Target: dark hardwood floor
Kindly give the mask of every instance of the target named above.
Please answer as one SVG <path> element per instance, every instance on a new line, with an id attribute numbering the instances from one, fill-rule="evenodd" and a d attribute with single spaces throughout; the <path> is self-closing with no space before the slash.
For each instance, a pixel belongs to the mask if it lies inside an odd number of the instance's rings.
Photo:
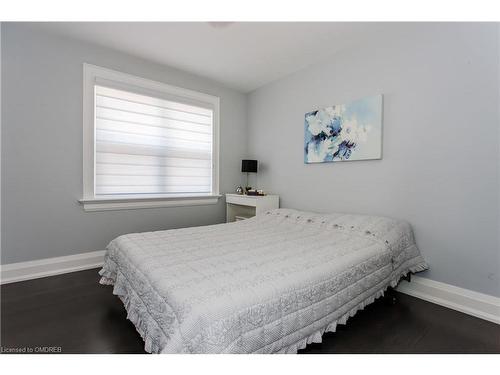
<path id="1" fill-rule="evenodd" d="M 112 295 L 112 287 L 98 284 L 97 269 L 5 285 L 1 286 L 1 344 L 3 352 L 12 348 L 30 348 L 35 352 L 44 347 L 60 347 L 62 353 L 144 353 L 143 342 L 131 322 L 126 319 L 126 313 L 119 299 Z M 322 344 L 311 344 L 300 353 L 500 353 L 500 326 L 492 323 L 405 295 L 397 293 L 398 302 L 393 305 L 381 298 L 349 320 L 346 326 L 337 326 L 337 332 L 324 334 Z"/>

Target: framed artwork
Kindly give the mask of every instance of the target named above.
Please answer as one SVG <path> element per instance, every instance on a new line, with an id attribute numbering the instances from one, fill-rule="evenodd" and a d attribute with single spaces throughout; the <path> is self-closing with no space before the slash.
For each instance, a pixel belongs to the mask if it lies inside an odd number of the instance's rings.
<path id="1" fill-rule="evenodd" d="M 313 111 L 305 114 L 304 163 L 317 163 L 360 160 L 381 159 L 382 155 L 382 113 L 383 99 L 382 95 L 376 95 L 351 102 L 347 104 L 340 104 Z"/>

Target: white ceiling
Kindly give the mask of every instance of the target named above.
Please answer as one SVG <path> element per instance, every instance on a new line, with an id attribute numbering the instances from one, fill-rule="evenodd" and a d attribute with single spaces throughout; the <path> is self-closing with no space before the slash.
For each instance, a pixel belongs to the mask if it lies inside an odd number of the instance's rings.
<path id="1" fill-rule="evenodd" d="M 325 60 L 346 47 L 368 40 L 390 25 L 381 23 L 340 23 L 336 22 L 324 23 L 281 23 L 277 22 L 265 23 L 224 23 L 192 22 L 178 23 L 172 22 L 150 23 L 80 23 L 36 23 L 34 27 L 108 47 L 215 80 L 243 92 L 247 92 L 308 66 Z"/>

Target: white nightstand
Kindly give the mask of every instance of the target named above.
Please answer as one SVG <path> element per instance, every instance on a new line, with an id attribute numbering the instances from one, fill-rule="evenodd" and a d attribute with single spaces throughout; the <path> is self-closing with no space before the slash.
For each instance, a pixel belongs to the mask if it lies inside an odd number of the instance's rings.
<path id="1" fill-rule="evenodd" d="M 253 196 L 234 194 L 226 194 L 226 221 L 229 222 L 246 219 L 271 209 L 279 208 L 279 195 Z"/>

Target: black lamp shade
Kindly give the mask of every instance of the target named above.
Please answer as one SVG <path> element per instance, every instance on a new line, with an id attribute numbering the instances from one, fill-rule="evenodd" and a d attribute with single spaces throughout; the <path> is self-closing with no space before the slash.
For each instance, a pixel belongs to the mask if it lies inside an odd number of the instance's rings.
<path id="1" fill-rule="evenodd" d="M 247 172 L 256 173 L 257 171 L 258 161 L 256 160 L 242 160 L 242 167 L 241 171 L 243 172 Z"/>

